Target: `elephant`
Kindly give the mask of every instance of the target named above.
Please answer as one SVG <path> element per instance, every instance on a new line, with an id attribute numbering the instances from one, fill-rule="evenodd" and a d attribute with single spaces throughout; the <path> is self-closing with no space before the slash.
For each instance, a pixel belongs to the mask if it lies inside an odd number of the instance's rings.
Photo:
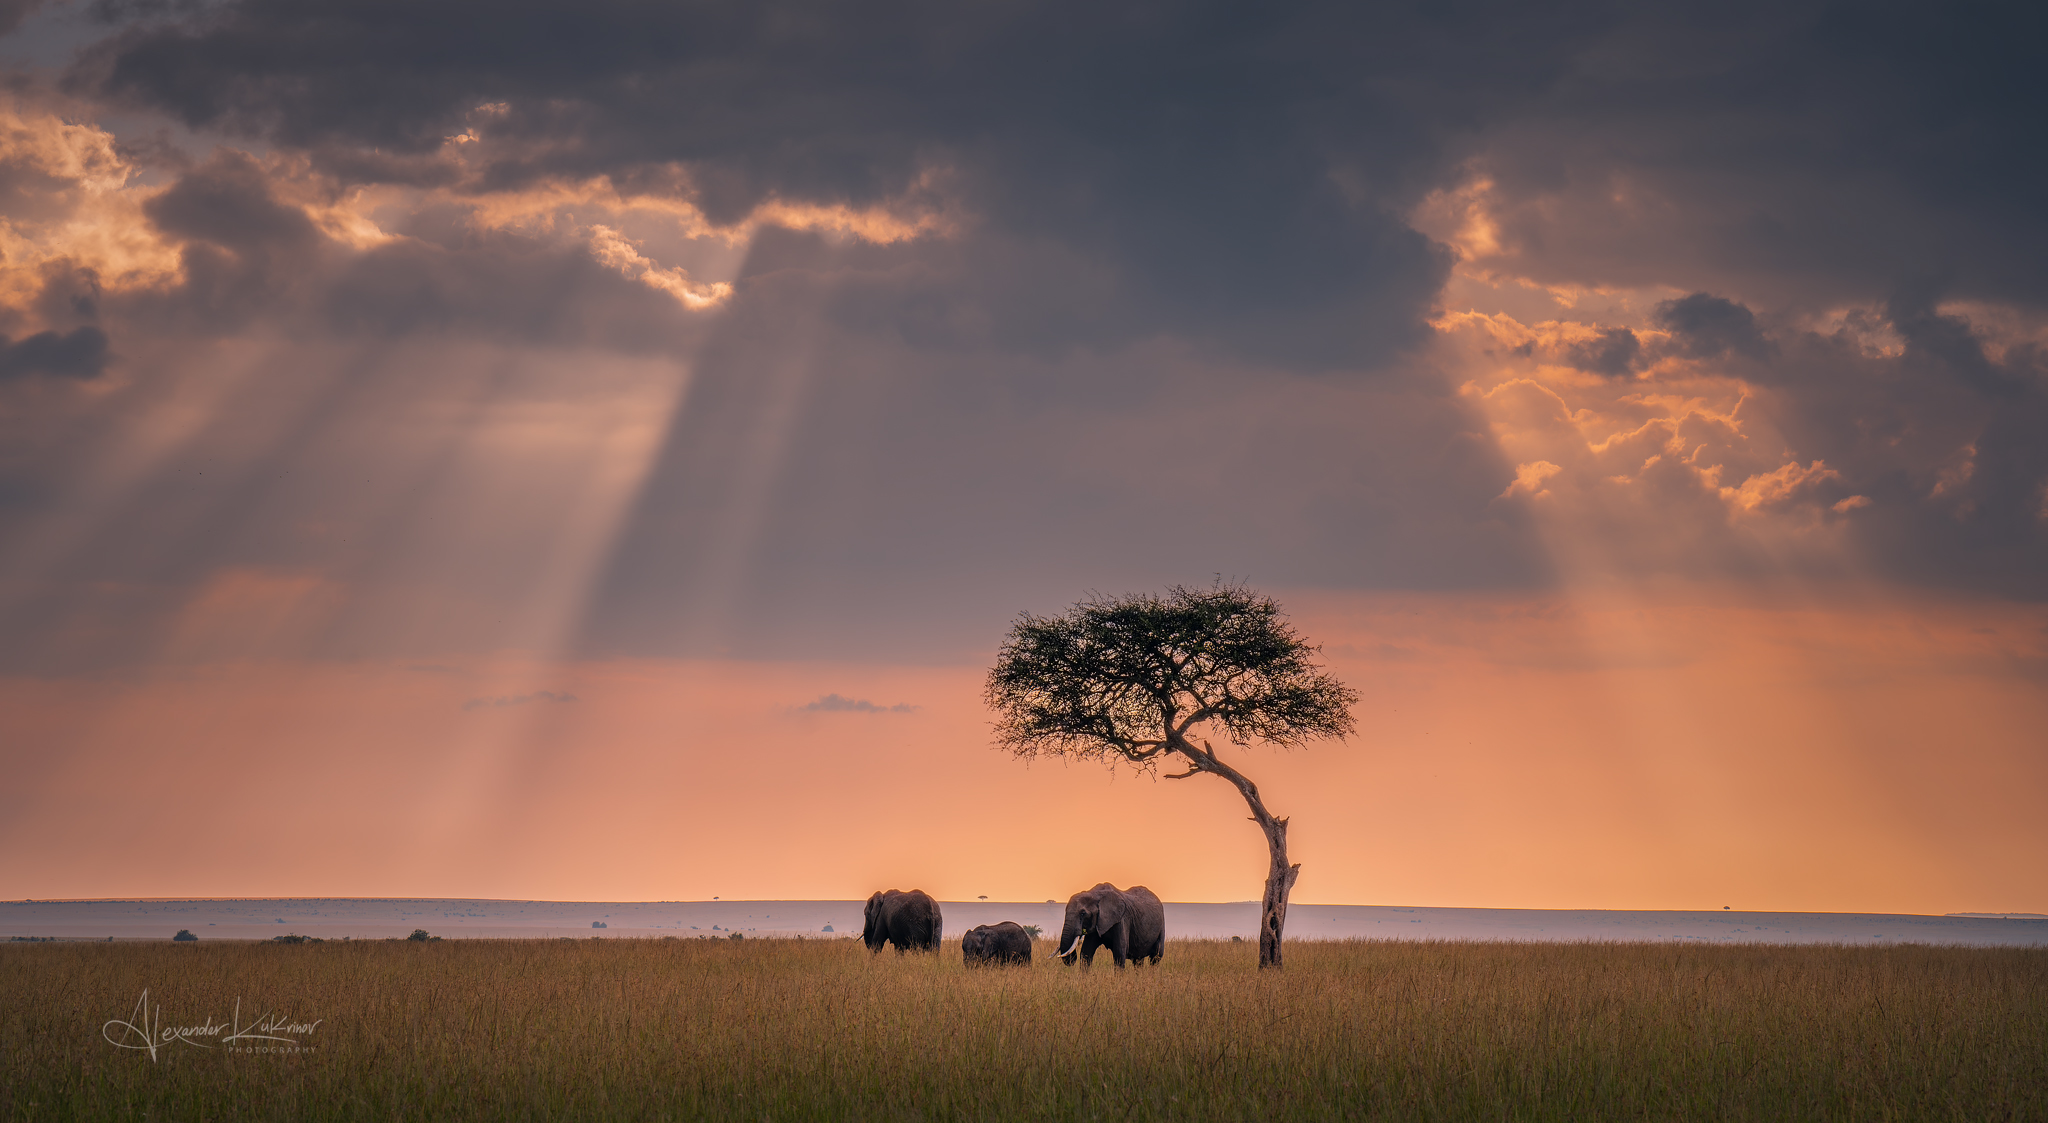
<path id="1" fill-rule="evenodd" d="M 1164 906 L 1158 897 L 1143 885 L 1121 890 L 1106 882 L 1072 896 L 1067 904 L 1059 951 L 1054 954 L 1071 967 L 1077 955 L 1090 966 L 1098 947 L 1110 948 L 1117 968 L 1122 969 L 1127 962 L 1148 959 L 1156 965 L 1163 956 L 1165 937 Z"/>
<path id="2" fill-rule="evenodd" d="M 874 893 L 866 903 L 863 939 L 870 952 L 879 953 L 885 944 L 893 942 L 899 955 L 909 950 L 936 952 L 940 943 L 943 925 L 940 907 L 933 898 L 922 890 L 914 889 L 907 892 L 890 889 Z"/>
<path id="3" fill-rule="evenodd" d="M 982 925 L 969 930 L 962 938 L 963 959 L 967 967 L 994 965 L 1027 965 L 1031 962 L 1033 941 L 1031 935 L 1020 925 L 1012 921 L 1004 921 L 994 925 Z"/>

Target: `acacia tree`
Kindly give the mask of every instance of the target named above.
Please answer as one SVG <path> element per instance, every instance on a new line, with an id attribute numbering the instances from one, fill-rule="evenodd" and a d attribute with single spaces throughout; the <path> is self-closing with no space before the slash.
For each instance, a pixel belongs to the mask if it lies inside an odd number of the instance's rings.
<path id="1" fill-rule="evenodd" d="M 997 712 L 997 745 L 1024 759 L 1047 755 L 1130 764 L 1149 772 L 1166 760 L 1186 770 L 1165 775 L 1176 780 L 1206 773 L 1224 778 L 1242 794 L 1266 839 L 1272 859 L 1263 897 L 1259 943 L 1260 967 L 1279 968 L 1287 901 L 1300 867 L 1287 861 L 1287 819 L 1271 815 L 1252 780 L 1224 761 L 1200 732 L 1214 731 L 1241 747 L 1259 743 L 1290 748 L 1318 738 L 1343 738 L 1356 728 L 1350 709 L 1359 696 L 1313 662 L 1317 651 L 1284 622 L 1277 603 L 1244 587 L 1220 583 L 1208 588 L 1170 587 L 1165 596 L 1146 594 L 1085 599 L 1065 615 L 1048 618 L 1023 613 L 1006 636 L 987 681 L 984 700 Z"/>

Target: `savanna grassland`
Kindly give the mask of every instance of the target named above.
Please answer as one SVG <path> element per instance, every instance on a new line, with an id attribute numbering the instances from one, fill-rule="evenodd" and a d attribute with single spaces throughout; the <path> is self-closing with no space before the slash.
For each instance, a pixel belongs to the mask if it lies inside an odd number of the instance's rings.
<path id="1" fill-rule="evenodd" d="M 1029 968 L 967 971 L 952 940 L 939 957 L 870 956 L 855 940 L 591 940 L 513 941 L 0 945 L 0 1119 L 1104 1119 L 2048 1119 L 2048 949 L 1351 942 L 1289 943 L 1284 973 L 1258 973 L 1253 944 L 1175 940 L 1159 969 L 1079 972 L 1043 960 Z M 150 1055 L 108 1043 L 105 1023 L 130 1020 L 145 988 L 165 1027 L 230 1022 L 238 998 L 244 1026 L 265 1011 L 304 1026 L 305 1052 L 235 1053 L 172 1042 Z"/>

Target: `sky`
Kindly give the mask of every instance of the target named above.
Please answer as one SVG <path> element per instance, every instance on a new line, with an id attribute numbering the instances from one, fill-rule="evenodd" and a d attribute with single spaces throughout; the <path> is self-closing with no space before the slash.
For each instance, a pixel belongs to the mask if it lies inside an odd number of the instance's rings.
<path id="1" fill-rule="evenodd" d="M 1048 900 L 1108 879 L 1190 902 L 1255 899 L 1267 855 L 1230 786 L 1013 758 L 994 748 L 981 683 L 1009 625 L 1090 597 L 1234 580 L 1271 595 L 1360 699 L 1348 740 L 1228 750 L 1290 827 L 1299 901 L 1444 906 L 2048 912 L 2048 166 L 2042 13 L 2016 4 L 926 4 L 196 0 L 0 0 L 0 854 L 0 897 L 436 896 L 598 900 L 843 899 L 918 885 L 945 899 Z"/>

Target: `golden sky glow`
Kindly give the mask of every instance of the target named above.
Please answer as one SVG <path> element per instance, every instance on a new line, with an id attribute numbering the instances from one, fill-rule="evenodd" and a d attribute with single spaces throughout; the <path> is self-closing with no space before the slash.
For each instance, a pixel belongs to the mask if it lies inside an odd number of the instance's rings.
<path id="1" fill-rule="evenodd" d="M 242 661 L 179 669 L 139 683 L 11 680 L 0 686 L 11 733 L 52 749 L 19 780 L 40 798 L 9 823 L 10 895 L 299 895 L 456 895 L 560 899 L 849 898 L 880 882 L 921 884 L 949 899 L 1062 897 L 1090 877 L 1142 882 L 1175 900 L 1244 900 L 1263 869 L 1256 836 L 1223 783 L 1151 781 L 1080 766 L 1023 765 L 989 748 L 977 668 L 732 662 L 523 663 L 509 660 L 456 666 Z M 1294 816 L 1301 900 L 1418 905 L 1936 912 L 2039 909 L 2029 873 L 2048 833 L 2031 808 L 2048 775 L 2037 741 L 2048 707 L 2036 685 L 2048 616 L 1938 603 L 1757 603 L 1749 593 L 1682 587 L 1651 600 L 1410 596 L 1294 598 L 1300 624 L 1325 640 L 1331 666 L 1362 691 L 1360 734 L 1349 743 L 1243 757 L 1277 813 Z M 885 712 L 815 712 L 802 708 L 829 694 L 873 702 Z"/>

